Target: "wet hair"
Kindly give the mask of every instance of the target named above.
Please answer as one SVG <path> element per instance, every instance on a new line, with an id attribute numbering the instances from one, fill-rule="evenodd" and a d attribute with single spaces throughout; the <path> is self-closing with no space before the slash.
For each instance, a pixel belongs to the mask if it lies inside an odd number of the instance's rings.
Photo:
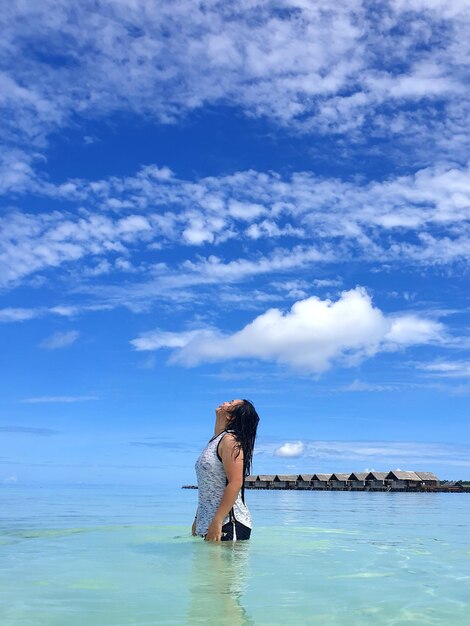
<path id="1" fill-rule="evenodd" d="M 255 408 L 251 401 L 244 399 L 241 404 L 236 405 L 230 412 L 230 418 L 226 428 L 234 433 L 237 444 L 238 452 L 235 453 L 235 459 L 239 456 L 241 450 L 243 450 L 243 477 L 248 476 L 251 470 L 254 446 L 255 442 L 259 418 Z"/>

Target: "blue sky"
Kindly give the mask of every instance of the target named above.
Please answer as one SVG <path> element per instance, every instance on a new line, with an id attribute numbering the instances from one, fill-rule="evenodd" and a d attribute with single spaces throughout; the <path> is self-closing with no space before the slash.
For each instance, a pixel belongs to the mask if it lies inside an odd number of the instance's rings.
<path id="1" fill-rule="evenodd" d="M 214 408 L 222 400 L 246 396 L 256 404 L 261 418 L 254 472 L 259 473 L 408 469 L 433 471 L 443 479 L 470 476 L 469 394 L 470 360 L 468 273 L 470 246 L 469 109 L 470 10 L 466 2 L 447 0 L 394 2 L 259 1 L 191 3 L 181 0 L 161 5 L 144 1 L 97 2 L 44 1 L 35 6 L 13 1 L 2 17 L 1 127 L 0 308 L 2 392 L 0 402 L 0 483 L 194 483 L 194 460 L 213 430 Z"/>

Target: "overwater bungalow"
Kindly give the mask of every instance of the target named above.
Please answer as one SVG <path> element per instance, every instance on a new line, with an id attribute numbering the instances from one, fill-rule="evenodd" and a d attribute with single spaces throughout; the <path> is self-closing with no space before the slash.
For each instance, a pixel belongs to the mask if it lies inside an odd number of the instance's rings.
<path id="1" fill-rule="evenodd" d="M 297 475 L 275 475 L 272 486 L 275 488 L 287 488 L 285 489 L 294 488 L 296 485 L 297 479 Z"/>
<path id="2" fill-rule="evenodd" d="M 439 485 L 439 479 L 431 472 L 416 472 L 416 474 L 420 477 L 422 486 L 427 486 L 434 487 Z"/>
<path id="3" fill-rule="evenodd" d="M 462 485 L 462 481 L 441 483 L 435 474 L 431 472 L 420 472 L 396 470 L 388 472 L 363 472 L 324 474 L 274 475 L 251 475 L 245 478 L 245 488 L 251 489 L 342 490 L 371 491 L 455 491 L 470 492 L 470 487 Z M 186 489 L 197 489 L 197 485 L 182 485 Z"/>
<path id="4" fill-rule="evenodd" d="M 333 473 L 330 478 L 328 482 L 330 487 L 337 490 L 339 489 L 343 490 L 348 488 L 348 481 L 350 474 L 344 473 Z"/>
<path id="5" fill-rule="evenodd" d="M 269 488 L 272 486 L 275 476 L 276 475 L 257 475 L 256 478 L 254 485 L 257 488 Z"/>
<path id="6" fill-rule="evenodd" d="M 296 485 L 298 489 L 311 489 L 313 486 L 313 478 L 314 474 L 302 474 L 297 476 L 297 485 Z"/>
<path id="7" fill-rule="evenodd" d="M 331 474 L 313 474 L 312 479 L 313 487 L 316 489 L 327 489 Z"/>
<path id="8" fill-rule="evenodd" d="M 385 480 L 388 473 L 386 472 L 377 472 L 369 472 L 366 477 L 365 481 L 368 488 L 373 491 L 382 491 L 386 489 L 386 484 Z"/>
<path id="9" fill-rule="evenodd" d="M 417 473 L 413 471 L 397 471 L 392 471 L 387 474 L 386 479 L 389 483 L 392 489 L 397 490 L 403 490 L 413 488 L 417 488 L 421 485 L 421 480 Z"/>
<path id="10" fill-rule="evenodd" d="M 460 491 L 469 490 L 463 486 L 463 482 L 462 480 L 458 480 L 456 481 L 448 481 L 443 484 L 438 486 L 438 490 L 454 492 L 454 491 L 458 492 Z"/>
<path id="11" fill-rule="evenodd" d="M 366 478 L 369 474 L 366 472 L 355 472 L 350 474 L 348 479 L 348 483 L 352 490 L 364 490 L 366 487 Z"/>

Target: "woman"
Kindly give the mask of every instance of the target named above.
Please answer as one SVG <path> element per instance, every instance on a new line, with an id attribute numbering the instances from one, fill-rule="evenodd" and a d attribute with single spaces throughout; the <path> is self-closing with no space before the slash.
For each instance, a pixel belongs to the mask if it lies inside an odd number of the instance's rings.
<path id="1" fill-rule="evenodd" d="M 217 406 L 214 435 L 202 452 L 196 463 L 196 470 L 198 482 L 198 508 L 192 527 L 192 534 L 204 537 L 208 541 L 232 541 L 249 539 L 252 526 L 251 515 L 244 501 L 244 477 L 250 473 L 252 457 L 259 417 L 252 403 L 247 400 L 236 399 Z"/>

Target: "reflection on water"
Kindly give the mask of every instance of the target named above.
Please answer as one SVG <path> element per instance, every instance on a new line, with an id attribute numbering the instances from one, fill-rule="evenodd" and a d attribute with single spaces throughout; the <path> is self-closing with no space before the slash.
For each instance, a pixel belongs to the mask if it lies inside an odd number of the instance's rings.
<path id="1" fill-rule="evenodd" d="M 248 564 L 250 551 L 250 541 L 212 543 L 195 539 L 192 545 L 192 564 L 190 582 L 190 600 L 188 614 L 188 624 L 206 624 L 211 623 L 230 626 L 252 626 L 254 622 L 247 613 L 243 605 L 243 594 L 246 589 Z"/>

